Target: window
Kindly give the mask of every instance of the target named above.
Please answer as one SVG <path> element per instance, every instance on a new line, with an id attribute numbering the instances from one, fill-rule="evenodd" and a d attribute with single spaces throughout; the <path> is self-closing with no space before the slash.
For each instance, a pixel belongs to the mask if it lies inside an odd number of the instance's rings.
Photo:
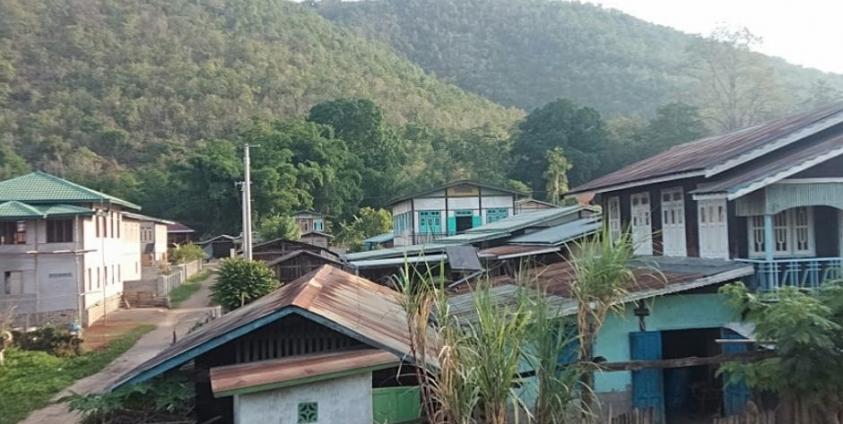
<path id="1" fill-rule="evenodd" d="M 814 254 L 814 243 L 812 209 L 808 207 L 797 207 L 780 212 L 773 216 L 773 238 L 774 256 L 810 256 Z M 765 239 L 764 216 L 750 216 L 748 220 L 749 244 L 750 256 L 765 256 Z"/>
<path id="2" fill-rule="evenodd" d="M 394 231 L 395 235 L 403 233 L 407 231 L 411 228 L 411 212 L 406 212 L 394 216 L 393 220 L 394 222 Z"/>
<path id="3" fill-rule="evenodd" d="M 51 219 L 47 221 L 47 243 L 59 243 L 72 242 L 74 239 L 73 233 L 74 227 L 73 219 L 61 219 L 57 220 Z"/>
<path id="4" fill-rule="evenodd" d="M 88 290 L 89 292 L 92 288 L 92 272 L 91 268 L 88 268 L 87 271 L 87 284 Z"/>
<path id="5" fill-rule="evenodd" d="M 315 231 L 323 231 L 324 229 L 324 225 L 322 220 L 314 220 L 313 226 Z"/>
<path id="6" fill-rule="evenodd" d="M 7 245 L 22 244 L 26 244 L 26 223 L 23 221 L 19 221 L 15 222 L 2 222 L 2 232 L 0 232 L 0 244 Z"/>
<path id="7" fill-rule="evenodd" d="M 508 208 L 491 208 L 486 210 L 486 223 L 493 223 L 500 220 L 507 218 L 509 214 Z"/>
<path id="8" fill-rule="evenodd" d="M 607 207 L 608 209 L 608 223 L 609 237 L 613 240 L 619 240 L 621 233 L 621 222 L 620 201 L 619 197 L 615 196 L 608 199 Z"/>
<path id="9" fill-rule="evenodd" d="M 441 220 L 440 211 L 436 210 L 423 210 L 419 212 L 419 230 L 420 234 L 437 234 L 441 233 Z"/>
<path id="10" fill-rule="evenodd" d="M 314 423 L 318 422 L 318 402 L 302 402 L 298 404 L 298 416 L 297 423 L 301 424 Z"/>
<path id="11" fill-rule="evenodd" d="M 23 294 L 23 290 L 22 271 L 4 271 L 3 294 L 8 295 L 19 295 Z"/>

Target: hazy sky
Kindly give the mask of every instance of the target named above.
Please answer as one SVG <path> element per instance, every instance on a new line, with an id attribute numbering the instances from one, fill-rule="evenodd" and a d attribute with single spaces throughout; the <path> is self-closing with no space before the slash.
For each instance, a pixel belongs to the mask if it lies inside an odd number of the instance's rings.
<path id="1" fill-rule="evenodd" d="M 582 0 L 623 11 L 644 20 L 672 27 L 688 33 L 707 34 L 720 25 L 725 24 L 731 27 L 744 26 L 763 39 L 763 43 L 756 49 L 764 53 L 782 57 L 790 62 L 831 72 L 843 73 L 843 0 Z"/>

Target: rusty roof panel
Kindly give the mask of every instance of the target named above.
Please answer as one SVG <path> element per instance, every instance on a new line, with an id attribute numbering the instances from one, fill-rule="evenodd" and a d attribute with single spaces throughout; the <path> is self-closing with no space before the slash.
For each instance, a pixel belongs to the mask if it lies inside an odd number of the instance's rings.
<path id="1" fill-rule="evenodd" d="M 627 166 L 619 170 L 574 188 L 570 194 L 606 189 L 618 185 L 655 178 L 706 170 L 707 168 L 719 165 L 753 151 L 816 124 L 821 126 L 823 122 L 832 118 L 836 119 L 843 111 L 843 103 L 808 112 L 796 114 L 744 129 L 721 135 L 709 137 L 676 146 L 664 152 Z"/>
<path id="2" fill-rule="evenodd" d="M 391 353 L 375 349 L 359 349 L 356 350 L 307 355 L 218 367 L 210 369 L 211 388 L 215 396 L 225 396 L 234 392 L 249 392 L 258 391 L 271 387 L 290 386 L 303 379 L 310 381 L 322 377 L 327 378 L 338 373 L 354 370 L 391 367 L 400 364 L 399 358 Z"/>

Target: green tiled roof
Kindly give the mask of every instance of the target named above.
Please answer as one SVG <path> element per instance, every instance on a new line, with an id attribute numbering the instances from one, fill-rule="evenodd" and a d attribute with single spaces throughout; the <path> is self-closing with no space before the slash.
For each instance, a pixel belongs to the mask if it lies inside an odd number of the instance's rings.
<path id="1" fill-rule="evenodd" d="M 41 219 L 51 217 L 55 217 L 85 215 L 91 215 L 95 212 L 90 209 L 74 205 L 59 204 L 51 205 L 31 205 L 17 201 L 7 201 L 0 204 L 0 220 L 12 220 Z"/>
<path id="2" fill-rule="evenodd" d="M 40 171 L 35 172 L 0 182 L 0 202 L 7 201 L 17 201 L 33 203 L 111 203 L 134 209 L 140 209 L 140 206 L 129 202 Z"/>

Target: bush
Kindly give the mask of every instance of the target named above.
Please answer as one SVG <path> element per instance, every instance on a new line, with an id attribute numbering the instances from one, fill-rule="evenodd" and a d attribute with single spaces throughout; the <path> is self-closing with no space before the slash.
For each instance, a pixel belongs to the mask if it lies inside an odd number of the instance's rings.
<path id="1" fill-rule="evenodd" d="M 82 340 L 76 335 L 67 330 L 63 330 L 52 326 L 45 326 L 36 330 L 28 332 L 14 332 L 13 339 L 15 345 L 24 350 L 35 351 L 42 351 L 60 357 L 78 356 L 81 352 L 81 344 Z"/>
<path id="2" fill-rule="evenodd" d="M 182 374 L 175 374 L 150 381 L 125 387 L 112 392 L 83 395 L 72 395 L 69 399 L 69 406 L 71 410 L 80 412 L 83 418 L 82 423 L 87 424 L 96 424 L 110 422 L 131 423 L 154 422 L 193 422 L 194 387 L 192 381 Z"/>
<path id="3" fill-rule="evenodd" d="M 242 258 L 230 258 L 222 261 L 218 274 L 217 282 L 211 288 L 213 300 L 227 310 L 232 310 L 254 301 L 278 288 L 279 283 L 271 269 L 265 263 L 258 261 L 248 261 Z"/>
<path id="4" fill-rule="evenodd" d="M 170 256 L 170 260 L 174 263 L 185 263 L 206 258 L 204 250 L 200 247 L 191 243 L 181 245 L 171 249 Z"/>

